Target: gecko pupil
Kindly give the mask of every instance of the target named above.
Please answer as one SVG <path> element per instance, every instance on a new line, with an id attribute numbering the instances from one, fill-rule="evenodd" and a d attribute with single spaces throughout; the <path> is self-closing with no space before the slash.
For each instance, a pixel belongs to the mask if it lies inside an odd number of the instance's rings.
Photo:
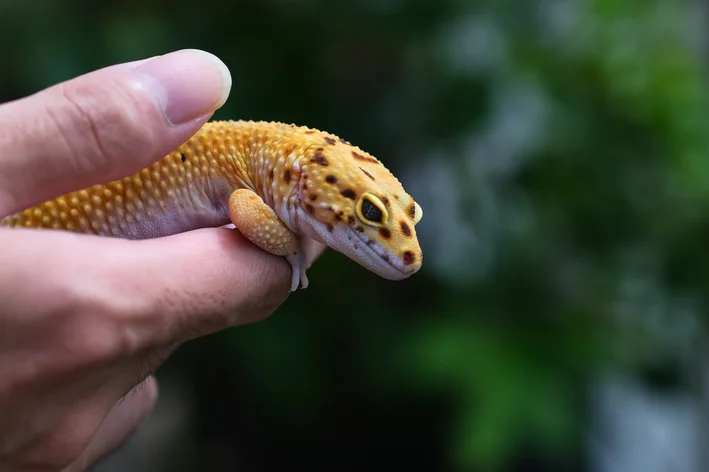
<path id="1" fill-rule="evenodd" d="M 371 201 L 364 199 L 362 203 L 361 211 L 363 216 L 367 219 L 371 221 L 377 222 L 381 222 L 382 216 L 383 216 L 381 210 L 372 203 Z"/>

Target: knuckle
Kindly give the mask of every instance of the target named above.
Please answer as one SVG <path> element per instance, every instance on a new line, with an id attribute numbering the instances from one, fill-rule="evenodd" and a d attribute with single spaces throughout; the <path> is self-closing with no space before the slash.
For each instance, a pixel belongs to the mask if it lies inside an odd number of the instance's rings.
<path id="1" fill-rule="evenodd" d="M 95 312 L 93 313 L 74 316 L 68 323 L 65 345 L 65 350 L 71 363 L 78 366 L 90 366 L 108 363 L 127 356 L 131 351 L 129 342 L 125 333 L 115 321 L 112 316 L 106 316 L 106 312 Z"/>
<path id="2" fill-rule="evenodd" d="M 125 307 L 118 301 L 120 297 L 97 284 L 90 286 L 86 285 L 82 290 L 72 287 L 65 291 L 68 304 L 67 314 L 63 327 L 63 348 L 71 365 L 87 367 L 107 363 L 133 355 L 138 349 L 135 335 L 129 325 L 124 321 L 128 318 L 124 315 Z"/>

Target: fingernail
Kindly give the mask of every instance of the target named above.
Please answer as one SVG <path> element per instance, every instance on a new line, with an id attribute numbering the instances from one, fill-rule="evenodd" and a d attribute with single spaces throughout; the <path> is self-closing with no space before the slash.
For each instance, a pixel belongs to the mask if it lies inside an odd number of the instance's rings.
<path id="1" fill-rule="evenodd" d="M 144 80 L 168 122 L 173 125 L 179 125 L 213 112 L 222 106 L 228 97 L 231 87 L 231 75 L 225 64 L 214 55 L 200 50 L 183 50 L 154 58 L 135 66 L 135 70 Z"/>

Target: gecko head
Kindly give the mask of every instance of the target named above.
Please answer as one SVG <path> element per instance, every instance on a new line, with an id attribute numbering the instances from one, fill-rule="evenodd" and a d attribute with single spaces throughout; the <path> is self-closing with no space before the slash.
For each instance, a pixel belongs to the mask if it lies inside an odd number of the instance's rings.
<path id="1" fill-rule="evenodd" d="M 405 279 L 419 270 L 422 264 L 422 252 L 416 235 L 415 226 L 423 216 L 423 210 L 404 189 L 398 180 L 374 157 L 345 141 L 322 132 L 317 138 L 321 140 L 303 156 L 298 192 L 302 210 L 299 216 L 299 226 L 306 235 L 325 244 L 386 279 L 395 280 Z"/>

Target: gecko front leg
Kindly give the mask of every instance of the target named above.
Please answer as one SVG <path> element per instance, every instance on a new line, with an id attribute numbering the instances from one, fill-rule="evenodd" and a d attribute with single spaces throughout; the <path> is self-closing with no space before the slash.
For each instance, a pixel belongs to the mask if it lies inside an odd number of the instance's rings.
<path id="1" fill-rule="evenodd" d="M 259 195 L 249 189 L 238 189 L 232 193 L 229 199 L 229 212 L 231 220 L 239 231 L 248 239 L 258 247 L 272 254 L 285 257 L 292 267 L 292 274 L 291 291 L 296 291 L 299 285 L 303 288 L 307 288 L 308 284 L 306 273 L 308 266 L 307 255 L 303 248 L 300 240 L 278 217 L 274 210 L 265 203 Z"/>

